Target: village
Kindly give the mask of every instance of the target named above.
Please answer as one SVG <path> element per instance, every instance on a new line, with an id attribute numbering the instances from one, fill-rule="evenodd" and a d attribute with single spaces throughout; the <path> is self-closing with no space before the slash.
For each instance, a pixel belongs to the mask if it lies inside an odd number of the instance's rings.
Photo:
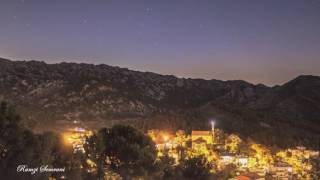
<path id="1" fill-rule="evenodd" d="M 156 129 L 148 130 L 146 135 L 150 136 L 155 144 L 157 151 L 157 157 L 160 158 L 166 156 L 173 158 L 177 166 L 180 160 L 186 158 L 198 156 L 204 156 L 212 165 L 211 173 L 217 173 L 228 169 L 229 173 L 234 173 L 234 179 L 240 180 L 253 179 L 311 179 L 312 166 L 311 161 L 312 158 L 319 158 L 319 151 L 308 150 L 304 147 L 299 147 L 273 152 L 265 146 L 252 142 L 244 142 L 238 135 L 225 133 L 221 130 L 214 127 L 214 122 L 211 122 L 211 130 L 194 130 L 188 135 L 183 129 L 173 132 Z M 71 144 L 75 152 L 84 152 L 83 146 L 87 137 L 92 136 L 92 131 L 77 127 L 64 134 L 66 143 Z M 92 167 L 96 166 L 88 159 L 87 163 Z"/>
<path id="2" fill-rule="evenodd" d="M 211 131 L 193 131 L 188 135 L 183 130 L 179 130 L 174 133 L 158 130 L 149 130 L 148 134 L 155 143 L 158 150 L 158 157 L 164 156 L 166 155 L 175 159 L 175 161 L 178 165 L 180 159 L 190 157 L 204 155 L 213 165 L 212 173 L 215 173 L 223 170 L 227 167 L 232 167 L 235 174 L 235 179 L 243 180 L 248 179 L 311 179 L 310 174 L 312 170 L 312 166 L 310 162 L 310 158 L 319 158 L 319 151 L 308 150 L 304 147 L 297 147 L 293 149 L 289 149 L 273 153 L 266 147 L 260 144 L 253 143 L 244 143 L 239 136 L 233 134 L 227 135 L 220 130 L 214 128 L 214 122 L 210 122 L 212 127 Z"/>

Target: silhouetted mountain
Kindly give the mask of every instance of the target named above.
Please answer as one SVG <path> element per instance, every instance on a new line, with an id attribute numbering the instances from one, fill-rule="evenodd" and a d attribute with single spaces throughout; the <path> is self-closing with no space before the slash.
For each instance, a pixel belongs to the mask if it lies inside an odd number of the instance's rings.
<path id="1" fill-rule="evenodd" d="M 277 114 L 285 116 L 292 119 L 297 119 L 313 121 L 316 123 L 320 124 L 320 103 L 319 105 L 320 99 L 320 78 L 316 76 L 300 76 L 278 88 L 272 98 L 272 103 L 270 105 Z"/>
<path id="2" fill-rule="evenodd" d="M 257 139 L 264 143 L 287 146 L 302 144 L 320 148 L 320 77 L 314 76 L 301 76 L 281 86 L 269 87 L 260 84 L 254 85 L 244 81 L 228 81 L 178 78 L 174 76 L 156 74 L 149 72 L 141 72 L 105 65 L 80 64 L 72 63 L 48 64 L 36 61 L 11 61 L 0 58 L 0 100 L 4 100 L 16 105 L 28 126 L 36 130 L 65 127 L 71 124 L 75 121 L 91 127 L 110 125 L 117 123 L 129 123 L 146 128 L 152 127 L 196 129 L 195 128 L 207 128 L 209 118 L 216 118 L 218 126 L 228 131 L 237 132 L 244 136 Z M 277 140 L 276 136 L 286 136 L 288 143 L 286 144 Z"/>

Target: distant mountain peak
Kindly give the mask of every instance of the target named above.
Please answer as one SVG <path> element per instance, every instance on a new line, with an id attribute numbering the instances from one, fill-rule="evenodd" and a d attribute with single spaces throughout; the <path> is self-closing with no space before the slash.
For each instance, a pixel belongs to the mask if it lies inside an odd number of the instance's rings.
<path id="1" fill-rule="evenodd" d="M 310 81 L 313 80 L 311 81 L 316 80 L 320 80 L 320 77 L 319 76 L 311 75 L 299 75 L 299 76 L 292 80 L 293 81 Z"/>
<path id="2" fill-rule="evenodd" d="M 301 75 L 292 80 L 284 84 L 283 87 L 301 87 L 306 88 L 312 86 L 310 87 L 315 86 L 316 86 L 320 85 L 320 78 L 319 76 L 309 75 Z"/>

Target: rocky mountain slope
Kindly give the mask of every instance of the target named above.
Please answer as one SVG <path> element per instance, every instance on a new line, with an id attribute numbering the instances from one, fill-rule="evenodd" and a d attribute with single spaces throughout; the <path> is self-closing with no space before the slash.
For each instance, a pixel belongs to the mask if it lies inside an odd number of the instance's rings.
<path id="1" fill-rule="evenodd" d="M 51 128 L 63 126 L 77 122 L 96 127 L 120 122 L 141 124 L 149 126 L 161 126 L 173 128 L 205 128 L 209 118 L 216 118 L 220 126 L 228 131 L 234 131 L 249 137 L 271 137 L 282 128 L 289 128 L 289 135 L 291 139 L 300 143 L 320 145 L 320 138 L 313 134 L 320 134 L 320 77 L 314 76 L 301 76 L 281 86 L 269 87 L 262 85 L 254 85 L 244 81 L 227 81 L 177 78 L 173 76 L 161 75 L 149 72 L 139 72 L 117 67 L 105 65 L 78 64 L 72 63 L 48 64 L 36 61 L 13 61 L 0 59 L 0 100 L 5 100 L 15 105 L 29 127 L 36 129 Z M 303 139 L 301 132 L 311 138 Z M 261 140 L 266 141 L 275 142 L 271 140 Z"/>

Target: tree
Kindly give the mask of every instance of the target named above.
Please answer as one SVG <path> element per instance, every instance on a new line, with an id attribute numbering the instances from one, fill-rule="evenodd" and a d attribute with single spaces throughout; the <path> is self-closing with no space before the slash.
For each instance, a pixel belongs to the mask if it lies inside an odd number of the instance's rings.
<path id="1" fill-rule="evenodd" d="M 144 176 L 151 172 L 154 168 L 156 157 L 156 151 L 155 146 L 151 138 L 145 135 L 141 132 L 134 128 L 130 126 L 117 125 L 109 129 L 104 128 L 100 130 L 97 134 L 88 139 L 88 145 L 86 145 L 86 153 L 88 149 L 88 156 L 92 157 L 92 160 L 95 161 L 98 167 L 98 174 L 102 175 L 100 171 L 106 168 L 108 168 L 115 172 L 120 174 L 124 179 L 135 176 Z"/>
<path id="2" fill-rule="evenodd" d="M 211 175 L 210 171 L 212 166 L 211 165 L 204 156 L 198 156 L 196 157 L 191 158 L 183 160 L 182 161 L 180 165 L 179 165 L 181 169 L 183 177 L 187 179 L 194 179 L 205 180 L 210 179 Z"/>
<path id="3" fill-rule="evenodd" d="M 158 168 L 161 172 L 161 179 L 166 179 L 164 180 L 173 179 L 179 179 L 175 177 L 177 177 L 177 174 L 174 166 L 175 162 L 175 159 L 171 157 L 170 158 L 167 154 L 161 157 L 160 157 L 158 165 L 160 166 Z"/>
<path id="4" fill-rule="evenodd" d="M 233 164 L 228 164 L 224 169 L 215 175 L 215 179 L 228 179 L 233 178 L 236 174 L 236 170 L 237 166 Z"/>
<path id="5" fill-rule="evenodd" d="M 311 172 L 312 179 L 320 179 L 320 159 L 317 158 L 317 159 L 312 158 L 311 160 L 312 168 Z"/>
<path id="6" fill-rule="evenodd" d="M 97 166 L 97 170 L 96 175 L 98 179 L 104 179 L 104 171 L 105 167 L 107 167 L 106 147 L 107 135 L 108 129 L 104 128 L 101 129 L 97 132 L 99 133 L 94 134 L 90 137 L 88 137 L 85 144 L 84 143 L 84 147 L 86 154 L 87 158 L 88 158 L 93 161 L 96 165 Z M 92 167 L 87 167 L 85 168 L 89 169 Z"/>
<path id="7" fill-rule="evenodd" d="M 75 166 L 80 167 L 79 164 L 74 166 L 76 161 L 73 154 L 72 148 L 63 146 L 62 138 L 55 134 L 50 132 L 39 134 L 35 134 L 31 131 L 27 129 L 20 124 L 20 116 L 16 114 L 14 108 L 4 103 L 0 103 L 0 151 L 1 155 L 0 160 L 0 177 L 4 179 L 47 179 L 51 176 L 56 177 L 60 177 L 60 174 L 50 173 L 37 173 L 33 175 L 30 173 L 17 173 L 17 167 L 20 165 L 26 165 L 31 168 L 47 165 L 50 167 L 66 167 L 67 174 L 74 171 Z"/>

